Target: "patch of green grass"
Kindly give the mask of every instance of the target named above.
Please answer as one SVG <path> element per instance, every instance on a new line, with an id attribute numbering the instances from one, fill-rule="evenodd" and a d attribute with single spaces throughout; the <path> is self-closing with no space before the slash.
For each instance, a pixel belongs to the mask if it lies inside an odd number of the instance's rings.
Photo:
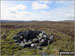
<path id="1" fill-rule="evenodd" d="M 4 32 L 0 35 L 8 34 L 7 37 L 0 40 L 1 44 L 1 55 L 13 55 L 17 56 L 24 55 L 35 55 L 40 56 L 43 51 L 44 51 L 48 54 L 58 54 L 60 50 L 65 51 L 74 51 L 74 43 L 73 45 L 74 41 L 73 42 L 72 37 L 66 34 L 62 33 L 58 31 L 57 32 L 53 32 L 48 29 L 47 30 L 45 29 L 44 28 L 45 32 L 49 33 L 52 32 L 54 36 L 54 40 L 53 43 L 52 43 L 47 46 L 45 46 L 44 45 L 43 50 L 36 49 L 32 48 L 23 48 L 18 45 L 15 44 L 13 39 L 12 38 L 14 35 L 20 31 L 24 30 L 28 30 L 26 29 L 18 28 L 20 29 L 12 29 L 8 31 L 10 32 L 5 33 L 7 32 Z M 45 48 L 47 49 L 44 49 Z"/>

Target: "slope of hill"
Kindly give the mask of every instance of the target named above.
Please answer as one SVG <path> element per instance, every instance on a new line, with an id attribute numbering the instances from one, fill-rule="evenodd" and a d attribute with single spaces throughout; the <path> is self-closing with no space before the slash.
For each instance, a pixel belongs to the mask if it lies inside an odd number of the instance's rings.
<path id="1" fill-rule="evenodd" d="M 26 22 L 20 21 L 22 22 L 16 21 L 14 22 L 2 21 L 1 26 L 1 42 L 0 40 L 1 44 L 1 55 L 16 55 L 14 56 L 18 55 L 16 56 L 21 55 L 35 55 L 40 56 L 43 51 L 44 51 L 48 54 L 59 54 L 59 51 L 74 51 L 74 22 L 70 21 L 72 22 L 67 21 L 69 22 L 65 21 L 66 22 L 58 22 L 44 21 L 32 21 Z M 23 48 L 18 45 L 15 44 L 13 39 L 12 38 L 14 35 L 20 31 L 29 30 L 29 29 L 32 30 L 40 30 L 44 31 L 49 34 L 50 33 L 52 33 L 54 37 L 54 39 L 53 43 L 48 45 L 49 46 L 45 46 L 44 45 L 43 50 L 40 50 L 32 48 Z"/>

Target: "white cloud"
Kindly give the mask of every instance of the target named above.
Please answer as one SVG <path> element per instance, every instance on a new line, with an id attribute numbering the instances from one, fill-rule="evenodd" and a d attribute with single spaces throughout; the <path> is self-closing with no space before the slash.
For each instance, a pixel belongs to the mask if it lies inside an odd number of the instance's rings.
<path id="1" fill-rule="evenodd" d="M 38 2 L 46 4 L 50 4 L 54 1 L 46 0 L 38 0 Z"/>
<path id="2" fill-rule="evenodd" d="M 27 6 L 20 4 L 18 5 L 16 5 L 12 7 L 9 7 L 7 10 L 10 12 L 15 12 L 21 10 L 22 11 L 26 9 L 27 7 Z"/>
<path id="3" fill-rule="evenodd" d="M 33 2 L 32 5 L 32 9 L 36 10 L 43 9 L 47 9 L 49 7 L 45 4 L 42 4 L 37 2 Z"/>
<path id="4" fill-rule="evenodd" d="M 19 15 L 18 18 L 20 15 L 18 14 L 23 14 L 22 15 L 24 14 L 19 12 L 21 11 L 24 11 L 27 7 L 27 6 L 21 4 L 17 5 L 11 3 L 10 4 L 8 0 L 8 2 L 6 1 L 1 1 L 1 19 L 4 20 L 17 20 L 16 16 L 17 17 L 17 15 Z M 6 4 L 6 2 L 7 2 L 7 3 Z M 19 10 L 20 10 L 20 11 L 19 11 Z"/>

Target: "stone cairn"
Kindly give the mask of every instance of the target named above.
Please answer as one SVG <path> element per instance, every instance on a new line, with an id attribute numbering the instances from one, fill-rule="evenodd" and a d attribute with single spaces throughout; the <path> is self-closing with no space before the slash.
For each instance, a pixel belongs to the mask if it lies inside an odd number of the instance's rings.
<path id="1" fill-rule="evenodd" d="M 46 34 L 46 33 L 42 31 L 38 31 L 28 30 L 29 31 L 24 31 L 20 32 L 13 37 L 14 40 L 16 44 L 17 44 L 23 47 L 28 47 L 41 49 L 41 46 L 46 46 L 51 43 L 53 42 L 53 35 L 51 34 Z M 35 33 L 36 33 L 36 34 L 35 35 Z"/>

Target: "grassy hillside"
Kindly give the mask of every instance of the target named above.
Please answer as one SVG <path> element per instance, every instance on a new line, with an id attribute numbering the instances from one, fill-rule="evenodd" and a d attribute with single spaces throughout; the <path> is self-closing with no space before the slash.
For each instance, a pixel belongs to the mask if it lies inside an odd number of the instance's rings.
<path id="1" fill-rule="evenodd" d="M 43 21 L 45 22 L 21 22 L 17 23 L 19 22 L 16 22 L 12 23 L 14 22 L 10 23 L 12 22 L 6 23 L 8 22 L 2 23 L 1 24 L 1 41 L 0 39 L 1 45 L 1 55 L 14 55 L 18 56 L 23 55 L 35 55 L 40 56 L 42 52 L 43 53 L 44 52 L 48 54 L 58 54 L 60 50 L 61 51 L 74 51 L 74 22 L 47 22 Z M 44 31 L 49 34 L 50 33 L 52 33 L 54 35 L 54 39 L 53 43 L 52 43 L 47 46 L 41 47 L 44 49 L 42 50 L 37 49 L 31 48 L 33 49 L 29 48 L 23 48 L 18 45 L 15 44 L 13 39 L 12 38 L 14 35 L 20 31 L 29 30 L 29 29 L 36 30 L 40 30 Z"/>

